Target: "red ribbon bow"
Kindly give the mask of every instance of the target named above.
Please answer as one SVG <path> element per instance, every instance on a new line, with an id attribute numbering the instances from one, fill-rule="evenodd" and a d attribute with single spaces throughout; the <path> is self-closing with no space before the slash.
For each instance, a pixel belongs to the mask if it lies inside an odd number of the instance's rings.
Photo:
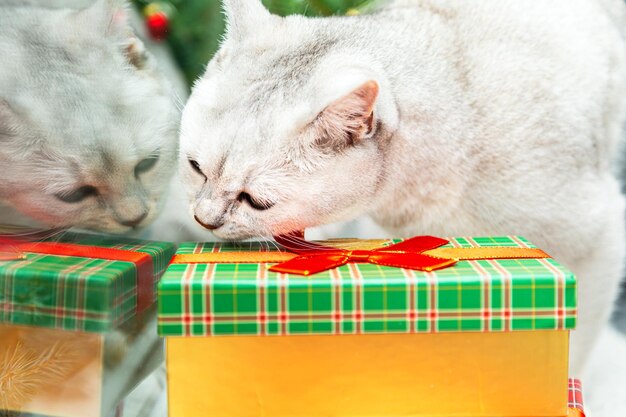
<path id="1" fill-rule="evenodd" d="M 292 259 L 270 267 L 271 271 L 284 273 L 297 274 L 306 276 L 344 265 L 350 262 L 370 263 L 379 265 L 425 271 L 431 271 L 447 267 L 456 263 L 456 259 L 444 259 L 422 253 L 449 243 L 446 239 L 430 236 L 417 236 L 392 245 L 371 250 L 349 250 L 331 247 L 303 240 L 303 233 L 293 233 L 285 236 L 275 236 L 276 241 L 289 250 L 300 255 Z"/>

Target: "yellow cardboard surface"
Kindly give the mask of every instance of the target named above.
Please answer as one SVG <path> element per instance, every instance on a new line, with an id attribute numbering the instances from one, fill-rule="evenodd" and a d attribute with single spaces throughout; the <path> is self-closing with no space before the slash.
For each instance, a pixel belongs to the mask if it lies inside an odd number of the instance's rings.
<path id="1" fill-rule="evenodd" d="M 531 332 L 404 334 L 321 336 L 267 336 L 169 337 L 166 342 L 169 400 L 169 417 L 457 417 L 463 416 L 480 417 L 563 417 L 567 415 L 567 397 L 568 331 L 535 331 Z"/>
<path id="2" fill-rule="evenodd" d="M 98 334 L 71 332 L 62 330 L 22 326 L 0 325 L 0 409 L 19 411 L 26 413 L 65 417 L 83 417 L 100 415 L 102 384 L 102 360 L 103 336 Z"/>

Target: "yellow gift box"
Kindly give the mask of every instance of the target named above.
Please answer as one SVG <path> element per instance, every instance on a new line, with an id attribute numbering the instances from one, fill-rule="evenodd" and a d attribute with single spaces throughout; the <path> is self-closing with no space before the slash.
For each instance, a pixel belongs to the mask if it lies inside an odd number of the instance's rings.
<path id="1" fill-rule="evenodd" d="M 268 250 L 260 245 L 245 249 L 224 243 L 182 244 L 178 253 L 185 263 L 173 262 L 159 284 L 159 330 L 166 338 L 166 363 L 168 378 L 169 417 L 209 416 L 214 417 L 461 417 L 565 417 L 568 413 L 568 336 L 575 323 L 576 283 L 572 274 L 551 258 L 464 260 L 442 270 L 424 272 L 355 262 L 308 277 L 268 271 L 268 264 L 248 252 Z M 449 239 L 449 247 L 477 247 L 494 246 L 534 248 L 526 240 L 515 237 Z M 209 253 L 218 253 L 213 263 Z M 255 258 L 257 263 L 240 261 Z"/>
<path id="2" fill-rule="evenodd" d="M 566 417 L 568 336 L 566 331 L 540 331 L 533 332 L 445 334 L 320 336 L 195 338 L 169 337 L 166 344 L 170 417 L 202 416 L 225 417 L 271 416 L 278 417 L 308 416 L 313 417 L 331 416 L 354 417 L 473 416 L 478 417 L 509 416 L 524 417 L 539 416 Z"/>

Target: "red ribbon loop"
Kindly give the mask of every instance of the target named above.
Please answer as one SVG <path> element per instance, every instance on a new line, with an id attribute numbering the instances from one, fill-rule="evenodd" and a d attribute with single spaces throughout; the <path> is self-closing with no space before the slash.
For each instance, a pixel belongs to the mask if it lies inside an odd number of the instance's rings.
<path id="1" fill-rule="evenodd" d="M 417 236 L 392 245 L 371 250 L 347 250 L 305 241 L 301 233 L 274 237 L 276 241 L 287 249 L 300 255 L 288 261 L 270 267 L 270 271 L 302 275 L 306 276 L 344 265 L 350 262 L 370 263 L 385 266 L 427 271 L 432 271 L 453 265 L 457 260 L 441 258 L 424 254 L 423 252 L 440 247 L 448 243 L 445 239 L 432 236 Z"/>

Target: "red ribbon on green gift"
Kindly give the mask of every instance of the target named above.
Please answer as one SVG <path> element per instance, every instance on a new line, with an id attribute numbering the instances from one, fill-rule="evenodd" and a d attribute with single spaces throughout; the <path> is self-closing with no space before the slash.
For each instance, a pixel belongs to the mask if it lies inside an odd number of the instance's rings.
<path id="1" fill-rule="evenodd" d="M 431 236 L 417 236 L 392 245 L 365 250 L 352 250 L 304 240 L 303 233 L 293 233 L 275 237 L 276 241 L 291 252 L 272 251 L 264 252 L 238 252 L 234 251 L 220 252 L 209 252 L 175 255 L 170 263 L 174 264 L 229 263 L 276 263 L 268 269 L 274 272 L 308 276 L 347 264 L 351 262 L 368 263 L 386 266 L 424 271 L 432 271 L 452 266 L 461 260 L 526 259 L 550 258 L 550 256 L 538 248 L 489 246 L 481 247 L 441 247 L 449 243 L 447 239 Z"/>
<path id="2" fill-rule="evenodd" d="M 72 243 L 45 241 L 37 242 L 7 235 L 0 235 L 0 254 L 4 254 L 0 260 L 19 260 L 24 259 L 24 253 L 30 253 L 85 258 L 127 262 L 133 263 L 136 269 L 137 299 L 136 312 L 140 313 L 154 303 L 154 273 L 152 259 L 149 254 L 140 252 Z"/>
<path id="3" fill-rule="evenodd" d="M 274 272 L 304 275 L 307 276 L 341 266 L 351 262 L 368 263 L 386 266 L 425 271 L 432 271 L 452 266 L 460 260 L 501 259 L 545 258 L 550 257 L 546 253 L 536 248 L 487 247 L 477 248 L 454 248 L 440 249 L 450 241 L 434 236 L 416 236 L 391 245 L 369 250 L 349 250 L 320 244 L 304 240 L 304 232 L 295 232 L 290 234 L 274 237 L 276 241 L 290 251 L 298 255 L 291 259 L 272 266 L 268 269 Z"/>

